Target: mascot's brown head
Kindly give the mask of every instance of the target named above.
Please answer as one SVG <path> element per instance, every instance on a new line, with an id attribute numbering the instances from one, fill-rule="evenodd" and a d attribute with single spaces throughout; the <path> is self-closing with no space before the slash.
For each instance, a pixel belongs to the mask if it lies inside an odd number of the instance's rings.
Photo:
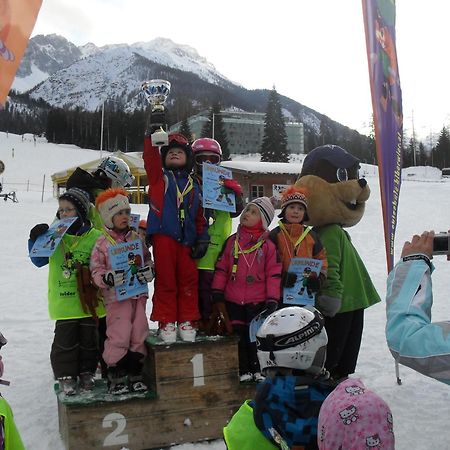
<path id="1" fill-rule="evenodd" d="M 308 203 L 308 225 L 321 226 L 332 224 L 339 224 L 345 227 L 355 226 L 361 219 L 364 213 L 365 203 L 369 197 L 370 190 L 365 179 L 359 177 L 359 167 L 360 161 L 341 147 L 334 145 L 324 145 L 314 149 L 305 157 L 299 178 L 295 186 L 306 188 L 309 192 Z"/>

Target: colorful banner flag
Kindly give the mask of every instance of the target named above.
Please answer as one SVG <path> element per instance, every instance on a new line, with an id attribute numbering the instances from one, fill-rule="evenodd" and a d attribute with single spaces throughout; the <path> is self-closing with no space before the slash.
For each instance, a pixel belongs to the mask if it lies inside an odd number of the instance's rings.
<path id="1" fill-rule="evenodd" d="M 43 0 L 0 0 L 0 104 L 4 105 L 15 76 L 17 70 L 26 48 Z"/>
<path id="2" fill-rule="evenodd" d="M 388 272 L 392 269 L 394 257 L 394 243 L 401 179 L 403 128 L 402 99 L 399 76 L 395 40 L 395 0 L 362 0 L 370 81 L 375 132 L 381 196 Z"/>

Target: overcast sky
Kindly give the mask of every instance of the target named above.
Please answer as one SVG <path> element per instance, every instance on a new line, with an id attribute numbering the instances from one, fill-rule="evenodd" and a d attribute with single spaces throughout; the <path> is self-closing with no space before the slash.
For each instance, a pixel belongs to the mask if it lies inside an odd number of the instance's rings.
<path id="1" fill-rule="evenodd" d="M 33 34 L 60 34 L 79 46 L 91 41 L 98 46 L 115 43 L 131 43 L 163 37 L 194 48 L 225 76 L 249 89 L 276 87 L 277 91 L 344 124 L 362 131 L 369 122 L 372 114 L 361 0 L 281 0 L 277 1 L 229 0 L 220 2 L 203 0 L 177 0 L 156 2 L 149 0 L 44 0 Z M 446 0 L 397 0 L 397 49 L 402 89 L 405 133 L 411 133 L 413 115 L 416 132 L 423 137 L 450 124 L 450 92 L 448 66 L 450 3 Z"/>

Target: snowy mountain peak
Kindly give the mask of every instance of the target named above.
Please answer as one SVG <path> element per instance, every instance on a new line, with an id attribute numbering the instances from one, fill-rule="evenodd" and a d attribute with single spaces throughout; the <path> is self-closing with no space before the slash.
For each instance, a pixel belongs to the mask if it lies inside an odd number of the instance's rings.
<path id="1" fill-rule="evenodd" d="M 139 55 L 154 63 L 187 72 L 192 72 L 204 80 L 214 84 L 219 84 L 228 80 L 215 69 L 214 65 L 210 63 L 193 48 L 186 45 L 178 44 L 167 38 L 159 37 L 147 42 L 138 42 L 131 45 L 122 43 L 118 44 L 112 44 L 99 47 L 92 43 L 88 43 L 82 46 L 78 47 L 63 37 L 55 34 L 49 35 L 37 35 L 30 39 L 28 47 L 20 66 L 13 85 L 13 89 L 23 92 L 31 89 L 59 71 L 67 69 L 77 62 L 75 73 L 79 75 L 84 71 L 78 64 L 79 59 L 96 58 L 102 62 L 121 55 L 127 59 L 134 53 Z M 98 74 L 102 79 L 102 73 Z M 124 70 L 128 69 L 123 65 Z"/>
<path id="2" fill-rule="evenodd" d="M 83 57 L 87 57 L 97 53 L 101 51 L 99 47 L 98 47 L 93 43 L 90 42 L 82 46 L 78 47 L 81 52 L 82 56 Z"/>
<path id="3" fill-rule="evenodd" d="M 12 87 L 19 91 L 24 91 L 29 89 L 47 78 L 52 74 L 63 68 L 67 67 L 80 58 L 82 54 L 78 47 L 63 37 L 55 34 L 48 35 L 39 35 L 35 36 L 30 40 L 27 48 L 16 75 L 14 83 Z"/>

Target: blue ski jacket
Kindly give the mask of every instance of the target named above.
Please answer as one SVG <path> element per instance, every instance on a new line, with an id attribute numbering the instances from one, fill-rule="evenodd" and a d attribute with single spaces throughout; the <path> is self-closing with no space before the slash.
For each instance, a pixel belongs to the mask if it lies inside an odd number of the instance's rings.
<path id="1" fill-rule="evenodd" d="M 147 235 L 160 234 L 167 235 L 183 245 L 192 246 L 199 242 L 209 242 L 208 226 L 201 203 L 201 189 L 196 179 L 190 176 L 186 170 L 170 170 L 163 168 L 161 157 L 158 147 L 152 146 L 150 138 L 145 136 L 143 157 L 149 185 L 148 195 L 149 199 L 149 210 L 147 222 Z M 192 178 L 192 188 L 182 196 L 180 207 L 177 207 L 177 190 L 183 192 L 188 184 Z"/>
<path id="2" fill-rule="evenodd" d="M 437 322 L 431 323 L 431 309 L 433 301 L 431 273 L 434 269 L 433 265 L 429 266 L 424 260 L 418 260 L 399 261 L 388 276 L 386 305 L 387 311 L 386 338 L 391 353 L 398 362 L 411 368 L 425 375 L 450 385 L 450 321 Z"/>

